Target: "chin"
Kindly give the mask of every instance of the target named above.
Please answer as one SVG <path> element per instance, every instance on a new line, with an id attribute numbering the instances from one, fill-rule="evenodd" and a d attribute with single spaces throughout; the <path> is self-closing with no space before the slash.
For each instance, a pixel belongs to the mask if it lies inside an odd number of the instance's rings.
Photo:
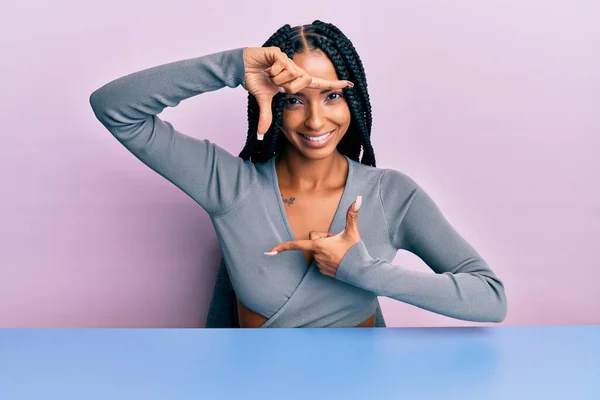
<path id="1" fill-rule="evenodd" d="M 300 150 L 301 154 L 306 158 L 312 160 L 321 160 L 329 158 L 335 151 L 335 148 L 331 149 L 321 149 L 317 151 L 311 150 L 313 151 L 306 151 Z"/>

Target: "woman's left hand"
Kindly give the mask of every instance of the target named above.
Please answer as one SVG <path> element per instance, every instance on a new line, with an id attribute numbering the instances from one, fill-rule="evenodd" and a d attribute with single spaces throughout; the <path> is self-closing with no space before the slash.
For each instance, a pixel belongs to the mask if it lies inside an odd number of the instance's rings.
<path id="1" fill-rule="evenodd" d="M 343 257 L 352 246 L 361 240 L 357 224 L 358 214 L 358 210 L 362 202 L 362 197 L 358 196 L 355 202 L 352 203 L 347 212 L 346 222 L 346 226 L 340 233 L 336 234 L 329 232 L 310 232 L 310 240 L 298 240 L 281 243 L 272 248 L 270 252 L 265 252 L 264 255 L 274 256 L 280 252 L 292 250 L 311 251 L 314 253 L 314 258 L 319 269 L 322 274 L 335 278 L 337 269 Z"/>

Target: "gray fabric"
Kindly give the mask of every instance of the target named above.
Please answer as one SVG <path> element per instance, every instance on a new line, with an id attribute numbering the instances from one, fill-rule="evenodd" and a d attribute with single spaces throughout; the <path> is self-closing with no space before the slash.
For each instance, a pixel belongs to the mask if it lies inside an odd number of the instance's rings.
<path id="1" fill-rule="evenodd" d="M 221 257 L 220 265 L 217 274 L 211 302 L 209 308 L 205 328 L 239 328 L 239 322 L 237 314 L 237 303 L 234 291 L 232 287 L 226 267 L 224 259 Z M 386 323 L 378 302 L 376 313 L 375 327 L 386 327 Z"/>

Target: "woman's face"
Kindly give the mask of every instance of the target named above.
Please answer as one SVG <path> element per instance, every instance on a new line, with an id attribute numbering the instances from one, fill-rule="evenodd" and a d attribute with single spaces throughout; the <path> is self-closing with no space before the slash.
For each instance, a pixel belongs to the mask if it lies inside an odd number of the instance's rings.
<path id="1" fill-rule="evenodd" d="M 282 126 L 284 133 L 292 148 L 287 150 L 295 150 L 307 158 L 314 159 L 320 159 L 325 158 L 332 154 L 348 129 L 351 119 L 350 111 L 341 89 L 327 90 L 305 88 L 295 94 L 284 94 L 285 98 L 282 120 Z M 332 63 L 323 51 L 313 51 L 309 53 L 296 53 L 293 58 L 294 63 L 312 76 L 334 81 L 339 79 Z M 312 139 L 307 139 L 304 135 L 312 137 Z"/>

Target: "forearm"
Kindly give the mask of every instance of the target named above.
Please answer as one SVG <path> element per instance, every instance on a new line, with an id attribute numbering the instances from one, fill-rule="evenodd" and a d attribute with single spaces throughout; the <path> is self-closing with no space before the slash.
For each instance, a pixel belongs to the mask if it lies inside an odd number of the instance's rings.
<path id="1" fill-rule="evenodd" d="M 90 103 L 98 119 L 113 133 L 117 135 L 130 133 L 127 129 L 163 111 L 168 106 L 175 107 L 183 100 L 207 92 L 216 90 L 227 86 L 233 88 L 243 83 L 244 77 L 243 48 L 240 48 L 169 63 L 143 70 L 121 77 L 110 82 L 93 92 L 90 97 Z"/>
<path id="2" fill-rule="evenodd" d="M 444 273 L 430 273 L 410 270 L 381 259 L 371 257 L 362 241 L 353 246 L 346 254 L 338 267 L 336 278 L 345 282 L 380 295 L 385 296 L 443 315 L 459 319 L 480 322 L 501 322 L 506 317 L 507 307 L 503 284 L 479 257 L 466 260 L 452 270 Z"/>

